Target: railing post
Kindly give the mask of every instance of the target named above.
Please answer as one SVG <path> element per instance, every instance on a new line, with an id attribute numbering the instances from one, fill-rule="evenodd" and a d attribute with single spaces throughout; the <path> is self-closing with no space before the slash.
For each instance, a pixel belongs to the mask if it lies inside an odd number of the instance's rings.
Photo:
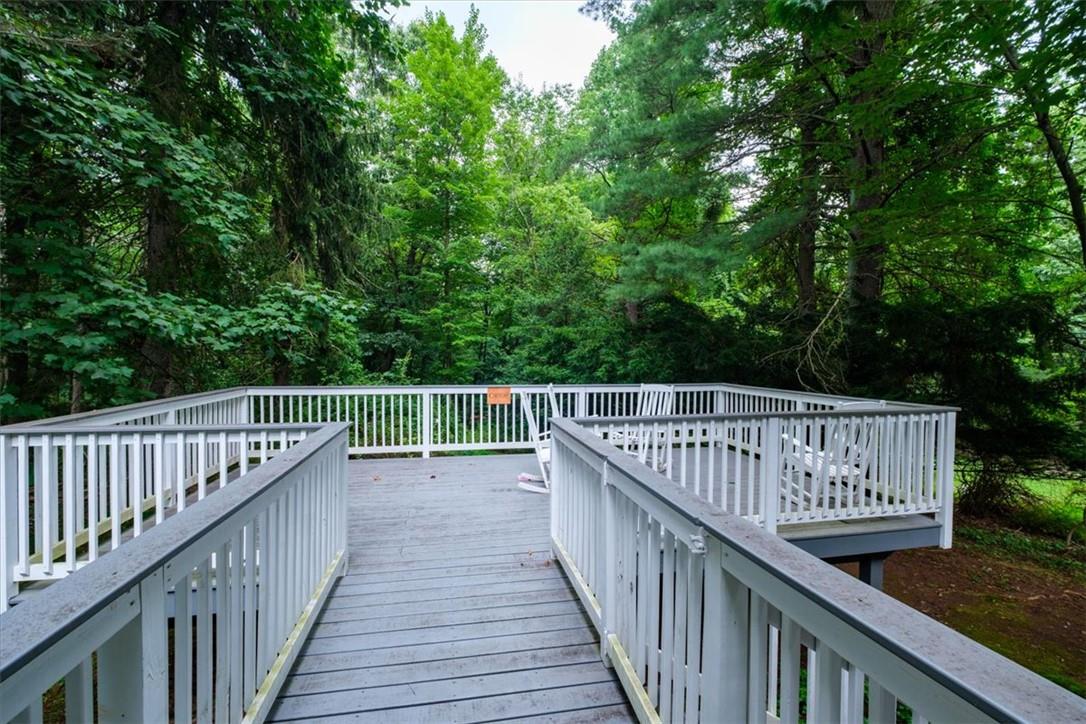
<path id="1" fill-rule="evenodd" d="M 954 486 L 955 480 L 955 458 L 956 412 L 950 411 L 943 414 L 943 427 L 939 455 L 940 462 L 939 469 L 939 492 L 940 507 L 935 519 L 940 523 L 940 548 L 951 548 L 953 536 L 953 511 L 955 492 Z"/>
<path id="2" fill-rule="evenodd" d="M 762 450 L 762 477 L 760 489 L 760 503 L 763 526 L 769 533 L 776 533 L 777 525 L 777 515 L 782 494 L 781 465 L 781 450 L 782 444 L 781 421 L 779 417 L 770 417 L 767 421 Z"/>
<path id="3" fill-rule="evenodd" d="M 560 560 L 556 546 L 559 540 L 559 535 L 563 521 L 561 517 L 564 504 L 565 488 L 566 483 L 564 466 L 564 447 L 560 438 L 556 435 L 552 422 L 551 432 L 550 495 L 550 509 L 549 522 L 551 546 L 551 560 Z"/>
<path id="4" fill-rule="evenodd" d="M 335 496 L 337 500 L 338 528 L 337 543 L 343 555 L 343 562 L 340 575 L 345 575 L 347 570 L 348 542 L 348 515 L 347 511 L 348 507 L 347 492 L 349 452 L 349 441 L 345 438 L 339 458 L 339 469 L 336 484 L 336 492 Z"/>
<path id="5" fill-rule="evenodd" d="M 702 670 L 702 721 L 747 721 L 748 698 L 749 590 L 723 569 L 724 553 L 720 542 L 711 536 L 706 542 L 705 581 L 704 636 Z"/>
<path id="6" fill-rule="evenodd" d="M 0 565 L 4 569 L 0 573 L 0 613 L 7 610 L 10 599 L 16 595 L 17 587 L 14 581 L 14 570 L 18 555 L 18 534 L 20 527 L 18 523 L 23 513 L 17 509 L 18 470 L 16 453 L 7 435 L 0 435 L 0 493 L 0 519 L 3 523 L 2 537 L 0 537 Z"/>
<path id="7" fill-rule="evenodd" d="M 609 463 L 604 461 L 601 477 L 601 493 L 604 510 L 603 543 L 602 547 L 604 582 L 603 597 L 599 598 L 601 630 L 600 635 L 601 657 L 607 666 L 613 667 L 610 652 L 610 636 L 617 628 L 616 614 L 617 610 L 617 561 L 615 496 L 616 491 L 609 479 Z"/>
<path id="8" fill-rule="evenodd" d="M 422 427 L 421 434 L 422 454 L 423 458 L 428 458 L 431 456 L 432 436 L 432 399 L 430 391 L 422 391 Z"/>

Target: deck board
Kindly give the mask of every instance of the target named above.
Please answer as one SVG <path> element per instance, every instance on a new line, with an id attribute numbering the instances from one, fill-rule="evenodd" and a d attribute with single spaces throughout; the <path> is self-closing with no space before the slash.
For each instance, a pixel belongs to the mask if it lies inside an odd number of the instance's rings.
<path id="1" fill-rule="evenodd" d="M 549 558 L 549 498 L 516 489 L 516 473 L 537 468 L 534 456 L 504 455 L 353 461 L 349 467 L 349 570 L 332 591 L 271 713 L 270 721 L 470 722 L 512 720 L 559 722 L 628 722 L 634 719 L 613 672 L 600 662 L 598 637 L 561 569 Z"/>

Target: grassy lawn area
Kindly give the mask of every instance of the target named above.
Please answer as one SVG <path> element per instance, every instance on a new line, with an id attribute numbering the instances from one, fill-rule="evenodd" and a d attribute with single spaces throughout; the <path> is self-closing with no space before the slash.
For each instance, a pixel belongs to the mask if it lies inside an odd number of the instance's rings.
<path id="1" fill-rule="evenodd" d="M 1086 481 L 1055 477 L 1022 477 L 1020 481 L 1029 494 L 1036 498 L 1035 504 L 1026 508 L 1020 513 L 1021 519 L 1016 521 L 1027 529 L 1065 537 L 1073 530 L 1073 539 L 1086 544 L 1086 499 Z"/>
<path id="2" fill-rule="evenodd" d="M 1086 545 L 1086 479 L 1058 476 L 1022 475 L 1010 478 L 1011 484 L 1018 485 L 1023 494 L 1019 508 L 1003 516 L 1004 522 L 1012 528 L 1071 540 Z M 956 488 L 960 491 L 962 487 L 962 474 L 956 475 Z"/>

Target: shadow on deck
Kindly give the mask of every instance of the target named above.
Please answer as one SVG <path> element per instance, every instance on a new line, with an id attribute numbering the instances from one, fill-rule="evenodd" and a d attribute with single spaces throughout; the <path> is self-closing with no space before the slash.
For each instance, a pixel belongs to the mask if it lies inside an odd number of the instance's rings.
<path id="1" fill-rule="evenodd" d="M 598 637 L 560 567 L 549 556 L 549 497 L 517 490 L 516 474 L 538 469 L 532 454 L 352 461 L 349 470 L 349 570 L 333 590 L 268 720 L 345 720 L 382 722 L 471 722 L 504 720 L 562 722 L 625 722 L 634 719 L 613 671 L 601 664 Z"/>

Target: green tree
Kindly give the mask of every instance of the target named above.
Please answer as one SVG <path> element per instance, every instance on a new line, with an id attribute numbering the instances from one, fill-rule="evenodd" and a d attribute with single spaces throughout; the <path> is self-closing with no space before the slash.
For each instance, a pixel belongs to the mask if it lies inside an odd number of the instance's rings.
<path id="1" fill-rule="evenodd" d="M 408 32 L 409 48 L 402 76 L 393 81 L 388 106 L 394 146 L 391 157 L 393 198 L 385 211 L 390 227 L 384 252 L 386 275 L 381 281 L 390 303 L 381 310 L 384 331 L 406 335 L 415 366 L 424 377 L 435 381 L 468 382 L 476 378 L 479 359 L 486 342 L 486 303 L 487 271 L 482 263 L 486 231 L 492 220 L 496 176 L 487 145 L 495 123 L 494 110 L 506 79 L 493 57 L 485 53 L 485 31 L 473 11 L 460 38 L 441 13 L 414 24 Z"/>

